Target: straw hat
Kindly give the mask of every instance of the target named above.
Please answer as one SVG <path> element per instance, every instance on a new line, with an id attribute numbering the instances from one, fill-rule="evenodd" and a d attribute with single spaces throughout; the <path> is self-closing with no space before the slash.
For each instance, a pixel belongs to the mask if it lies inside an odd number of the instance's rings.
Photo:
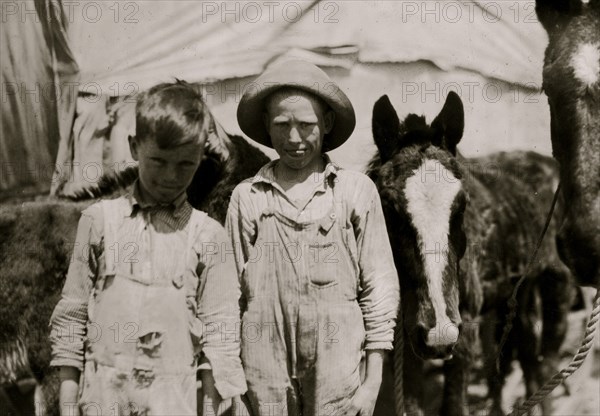
<path id="1" fill-rule="evenodd" d="M 348 98 L 344 93 L 329 77 L 326 73 L 316 66 L 305 61 L 296 60 L 285 62 L 279 65 L 271 67 L 255 80 L 254 84 L 248 88 L 242 97 L 237 110 L 237 119 L 240 127 L 245 134 L 253 140 L 268 147 L 273 147 L 263 119 L 267 97 L 277 90 L 286 87 L 296 88 L 313 94 L 321 98 L 335 113 L 334 125 L 331 131 L 324 136 L 323 147 L 325 151 L 333 150 L 343 144 L 349 137 L 353 131 L 356 123 L 354 109 Z"/>

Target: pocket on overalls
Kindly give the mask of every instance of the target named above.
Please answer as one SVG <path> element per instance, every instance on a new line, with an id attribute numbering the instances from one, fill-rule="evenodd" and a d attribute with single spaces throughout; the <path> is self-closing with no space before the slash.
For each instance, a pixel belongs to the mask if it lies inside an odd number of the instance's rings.
<path id="1" fill-rule="evenodd" d="M 309 274 L 309 280 L 312 285 L 318 288 L 324 288 L 334 286 L 338 284 L 339 259 L 338 255 L 341 248 L 338 242 L 332 241 L 325 242 L 317 240 L 307 245 L 306 250 L 303 254 L 307 258 Z"/>

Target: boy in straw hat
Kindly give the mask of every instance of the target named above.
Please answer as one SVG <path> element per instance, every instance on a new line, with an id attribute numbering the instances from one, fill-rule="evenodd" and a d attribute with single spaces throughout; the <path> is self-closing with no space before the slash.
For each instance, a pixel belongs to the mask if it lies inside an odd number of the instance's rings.
<path id="1" fill-rule="evenodd" d="M 381 382 L 383 351 L 391 349 L 396 315 L 399 304 L 399 286 L 379 197 L 374 184 L 363 174 L 342 169 L 333 163 L 324 152 L 335 149 L 347 140 L 355 126 L 354 110 L 348 98 L 322 70 L 307 62 L 291 61 L 266 71 L 242 97 L 237 114 L 239 125 L 250 138 L 277 151 L 280 158 L 265 165 L 256 176 L 241 183 L 233 192 L 226 225 L 235 246 L 236 261 L 241 280 L 243 304 L 242 333 L 242 360 L 248 384 L 248 398 L 254 415 L 372 415 Z M 366 349 L 366 375 L 361 383 L 360 369 L 362 349 Z"/>

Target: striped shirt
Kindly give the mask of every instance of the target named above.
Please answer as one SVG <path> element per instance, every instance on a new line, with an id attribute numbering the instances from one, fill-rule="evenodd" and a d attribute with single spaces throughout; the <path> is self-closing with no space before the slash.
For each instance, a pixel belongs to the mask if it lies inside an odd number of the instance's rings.
<path id="1" fill-rule="evenodd" d="M 373 182 L 365 174 L 339 168 L 325 155 L 326 167 L 323 173 L 315 173 L 313 177 L 316 186 L 307 201 L 295 201 L 290 199 L 275 180 L 274 171 L 277 161 L 273 161 L 264 166 L 256 175 L 237 186 L 232 195 L 226 223 L 227 230 L 234 245 L 238 272 L 241 276 L 246 263 L 252 255 L 252 248 L 256 240 L 260 216 L 268 207 L 267 193 L 272 189 L 275 200 L 275 208 L 289 218 L 304 222 L 321 218 L 327 214 L 334 202 L 333 186 L 337 195 L 340 191 L 348 212 L 347 225 L 353 227 L 358 252 L 359 280 L 360 284 L 358 299 L 362 312 L 366 332 L 365 349 L 392 349 L 393 334 L 399 303 L 399 282 L 388 237 L 379 195 Z"/>
<path id="2" fill-rule="evenodd" d="M 196 270 L 199 280 L 196 302 L 196 315 L 204 325 L 203 344 L 203 360 L 213 372 L 216 387 L 222 397 L 227 398 L 246 392 L 246 384 L 239 354 L 240 343 L 239 304 L 240 290 L 228 237 L 222 226 L 212 218 L 206 218 L 199 230 L 192 247 L 198 258 Z M 82 212 L 78 228 L 75 246 L 61 298 L 55 309 L 51 321 L 52 366 L 70 366 L 83 370 L 86 329 L 88 317 L 88 301 L 96 279 L 105 270 L 104 217 L 101 204 L 94 204 Z M 142 266 L 148 258 L 152 264 L 153 275 L 170 280 L 181 270 L 180 256 L 169 256 L 164 253 L 183 253 L 187 244 L 186 225 L 193 209 L 183 194 L 170 205 L 159 205 L 142 197 L 137 181 L 132 192 L 124 196 L 132 209 L 125 221 L 133 221 L 139 233 L 135 250 L 131 247 L 107 247 L 111 254 L 125 262 L 128 255 L 133 261 L 128 261 L 132 268 L 132 274 L 140 276 Z"/>

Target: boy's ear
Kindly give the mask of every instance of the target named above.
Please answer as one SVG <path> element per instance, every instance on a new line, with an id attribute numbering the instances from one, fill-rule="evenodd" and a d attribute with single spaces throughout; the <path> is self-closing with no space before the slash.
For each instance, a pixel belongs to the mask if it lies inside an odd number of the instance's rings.
<path id="1" fill-rule="evenodd" d="M 330 133 L 333 128 L 335 121 L 335 117 L 336 113 L 331 110 L 330 110 L 328 111 L 327 111 L 324 117 L 324 134 L 326 134 Z"/>
<path id="2" fill-rule="evenodd" d="M 132 157 L 135 161 L 139 161 L 138 152 L 138 148 L 139 144 L 137 138 L 134 136 L 129 135 L 128 138 L 129 147 Z"/>

